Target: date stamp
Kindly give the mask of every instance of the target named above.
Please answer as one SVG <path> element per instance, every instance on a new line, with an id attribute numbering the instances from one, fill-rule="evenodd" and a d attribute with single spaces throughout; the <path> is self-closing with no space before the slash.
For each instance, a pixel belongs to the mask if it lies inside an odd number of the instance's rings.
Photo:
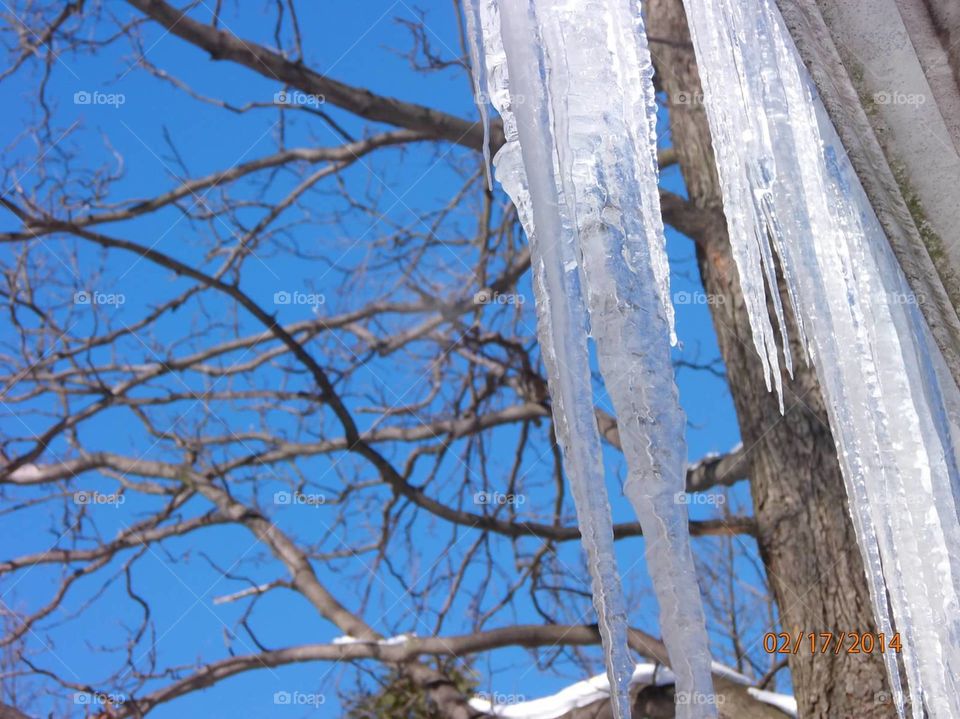
<path id="1" fill-rule="evenodd" d="M 897 653 L 901 652 L 901 641 L 899 633 L 889 636 L 882 633 L 838 632 L 798 632 L 794 634 L 783 632 L 778 633 L 768 632 L 763 636 L 763 649 L 770 654 L 798 654 L 808 651 L 812 654 L 868 654 L 892 651 Z"/>

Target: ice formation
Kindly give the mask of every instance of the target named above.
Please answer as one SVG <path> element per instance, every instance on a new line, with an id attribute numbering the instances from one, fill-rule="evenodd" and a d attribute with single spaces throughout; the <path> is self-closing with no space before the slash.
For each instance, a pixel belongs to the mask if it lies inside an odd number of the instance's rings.
<path id="1" fill-rule="evenodd" d="M 960 717 L 960 525 L 958 521 L 958 389 L 948 372 L 880 225 L 772 0 L 684 0 L 702 81 L 733 250 L 753 329 L 755 346 L 781 392 L 778 354 L 766 305 L 774 273 L 774 251 L 782 266 L 789 296 L 798 318 L 801 342 L 815 366 L 822 385 L 848 491 L 849 503 L 865 563 L 880 633 L 900 632 L 913 717 Z M 887 653 L 888 669 L 898 709 L 903 714 L 903 694 L 894 653 Z M 778 302 L 775 314 L 783 332 L 783 311 Z"/>
<path id="2" fill-rule="evenodd" d="M 613 548 L 612 518 L 604 483 L 599 436 L 594 417 L 589 361 L 585 335 L 585 315 L 572 239 L 561 216 L 548 140 L 549 130 L 539 77 L 536 47 L 529 40 L 516 43 L 509 63 L 503 48 L 509 44 L 510 29 L 519 37 L 530 30 L 528 18 L 517 12 L 512 24 L 507 11 L 501 40 L 500 15 L 494 0 L 477 0 L 490 98 L 502 117 L 507 141 L 495 158 L 497 177 L 514 202 L 531 245 L 538 316 L 538 333 L 553 401 L 557 438 L 562 448 L 592 578 L 594 603 L 604 648 L 614 710 L 618 719 L 630 716 L 627 693 L 632 664 L 626 642 L 626 615 Z M 525 134 L 535 137 L 519 148 L 518 123 L 523 123 Z M 521 117 L 515 119 L 513 106 Z M 508 90 L 507 73 L 512 77 Z M 529 177 L 523 166 L 530 166 Z"/>
<path id="3" fill-rule="evenodd" d="M 541 348 L 548 373 L 555 422 L 593 580 L 593 594 L 605 650 L 615 716 L 629 717 L 627 690 L 633 666 L 626 647 L 626 616 L 613 549 L 611 515 L 605 485 L 590 377 L 587 323 L 596 343 L 601 372 L 615 408 L 629 470 L 624 490 L 645 529 L 647 558 L 661 610 L 661 627 L 677 680 L 679 717 L 715 717 L 707 635 L 689 542 L 685 505 L 676 499 L 684 490 L 686 456 L 684 426 L 670 363 L 673 316 L 657 184 L 654 89 L 650 59 L 638 4 L 629 0 L 562 1 L 558 0 L 476 0 L 466 13 L 479 96 L 485 79 L 489 97 L 503 119 L 506 142 L 495 157 L 496 176 L 515 204 L 531 246 Z"/>

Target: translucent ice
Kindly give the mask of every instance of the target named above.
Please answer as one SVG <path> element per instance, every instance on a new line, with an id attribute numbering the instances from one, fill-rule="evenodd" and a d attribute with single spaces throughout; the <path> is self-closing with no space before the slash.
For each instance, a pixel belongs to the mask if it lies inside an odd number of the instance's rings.
<path id="1" fill-rule="evenodd" d="M 864 193 L 775 5 L 768 0 L 684 0 L 698 61 L 733 249 L 759 353 L 780 387 L 778 356 L 766 307 L 773 281 L 773 251 L 778 255 L 791 302 L 802 325 L 802 340 L 817 370 L 826 400 L 880 632 L 900 631 L 914 717 L 960 717 L 960 529 L 957 512 L 958 464 L 955 409 L 960 393 L 948 373 L 873 210 Z M 899 710 L 903 714 L 903 697 L 895 656 L 888 652 L 888 671 Z"/>

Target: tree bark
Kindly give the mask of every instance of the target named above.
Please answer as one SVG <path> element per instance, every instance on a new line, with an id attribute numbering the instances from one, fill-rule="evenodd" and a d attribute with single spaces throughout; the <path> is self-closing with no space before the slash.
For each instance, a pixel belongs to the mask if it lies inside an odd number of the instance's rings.
<path id="1" fill-rule="evenodd" d="M 751 488 L 757 524 L 757 540 L 779 611 L 783 632 L 875 632 L 875 624 L 863 564 L 848 511 L 844 483 L 814 370 L 800 359 L 792 380 L 784 376 L 785 414 L 780 414 L 776 396 L 767 390 L 754 344 L 722 213 L 713 211 L 714 220 L 697 239 L 698 262 L 705 291 L 716 300 L 709 304 L 737 413 L 745 450 L 751 462 Z M 721 198 L 696 66 L 681 0 L 649 0 L 648 27 L 660 85 L 670 98 L 670 118 L 674 144 L 691 201 L 703 209 L 720 210 Z M 787 656 L 801 717 L 858 718 L 893 717 L 882 658 L 877 654 L 813 654 L 808 650 Z M 803 357 L 792 316 L 788 320 L 794 358 Z"/>

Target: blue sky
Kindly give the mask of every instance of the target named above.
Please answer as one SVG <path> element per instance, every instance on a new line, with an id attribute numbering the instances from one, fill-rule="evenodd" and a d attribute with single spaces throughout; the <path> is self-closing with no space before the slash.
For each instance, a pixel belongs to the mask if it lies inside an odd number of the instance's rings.
<path id="1" fill-rule="evenodd" d="M 91 57 L 64 55 L 56 64 L 45 96 L 57 119 L 59 147 L 72 150 L 82 165 L 116 167 L 116 156 L 123 157 L 123 177 L 108 200 L 148 197 L 172 187 L 182 170 L 165 139 L 171 136 L 190 176 L 198 176 L 267 154 L 277 149 L 277 113 L 269 108 L 239 115 L 198 102 L 135 67 L 136 54 L 120 42 Z M 403 54 L 410 48 L 410 33 L 394 18 L 419 19 L 414 7 L 403 2 L 305 3 L 300 19 L 308 64 L 336 79 L 463 116 L 475 116 L 468 77 L 458 68 L 427 74 L 414 72 Z M 225 656 L 225 627 L 235 627 L 242 604 L 213 605 L 212 598 L 239 588 L 210 570 L 210 562 L 225 568 L 265 553 L 243 529 L 206 529 L 203 547 L 210 561 L 197 559 L 192 538 L 169 541 L 137 562 L 137 591 L 165 600 L 151 603 L 161 656 L 169 665 Z M 455 147 L 382 151 L 343 172 L 344 182 L 358 192 L 392 193 L 397 199 L 385 221 L 409 222 L 409 215 L 442 202 L 461 178 L 449 158 L 475 172 L 480 159 Z M 351 667 L 308 664 L 245 674 L 157 709 L 154 716 L 278 716 L 270 698 L 275 690 L 324 691 L 330 703 L 311 715 L 337 716 L 334 694 L 323 689 Z M 148 61 L 190 84 L 195 91 L 238 105 L 271 101 L 279 86 L 244 69 L 217 62 L 152 25 L 145 25 L 142 42 Z M 98 291 L 123 293 L 127 301 L 113 317 L 128 322 L 187 284 L 147 262 L 108 257 L 84 247 L 78 272 L 62 270 L 73 287 L 51 287 L 49 292 Z M 113 665 L 92 649 L 124 636 L 123 622 L 134 622 L 121 580 L 91 607 L 83 620 L 84 632 L 49 627 L 50 651 L 37 660 L 46 666 L 83 667 L 84 679 Z M 706 371 L 678 371 L 681 401 L 687 414 L 689 459 L 731 449 L 740 439 L 726 383 Z M 674 293 L 697 299 L 677 306 L 678 356 L 707 363 L 720 356 L 697 273 L 692 242 L 667 229 Z M 344 278 L 331 268 L 288 256 L 247 263 L 242 282 L 248 293 L 266 303 L 276 291 L 324 292 L 329 312 L 357 298 L 344 295 Z M 489 681 L 482 689 L 532 698 L 583 677 L 562 663 L 552 670 L 530 670 L 527 653 L 503 649 L 475 665 Z M 274 592 L 257 607 L 257 628 L 267 646 L 331 639 L 339 633 L 289 592 Z M 199 228 L 166 210 L 104 231 L 160 248 L 187 262 L 205 263 L 202 234 L 230 228 Z M 315 219 L 294 230 L 299 241 L 343 249 L 343 264 L 356 263 L 367 250 L 355 240 L 384 231 L 361 217 L 327 221 L 344 203 L 333 190 L 315 207 Z M 46 151 L 20 133 L 40 116 L 34 93 L 38 69 L 33 66 L 0 85 L 5 146 L 27 158 Z M 63 530 L 62 518 L 42 508 L 3 516 L 4 557 L 47 549 Z M 642 599 L 633 606 L 631 622 L 658 634 L 639 538 L 618 544 L 620 567 L 630 569 L 624 582 Z M 90 447 L 141 454 L 144 438 L 118 414 L 107 413 L 84 428 L 82 438 Z M 385 615 L 379 631 L 428 631 L 411 614 L 405 587 L 385 575 L 378 599 Z M 459 46 L 452 3 L 435 0 L 421 4 L 430 44 L 448 58 Z M 137 361 L 150 361 L 179 347 L 187 321 L 182 313 L 162 324 L 150 341 L 121 348 Z M 34 607 L 49 599 L 55 573 L 39 567 L 17 577 L 17 586 L 2 585 L 3 599 Z M 224 24 L 238 35 L 272 45 L 272 18 L 269 3 L 245 5 L 242 17 L 225 11 Z M 284 136 L 288 145 L 333 145 L 339 140 L 326 125 L 299 113 L 289 113 Z M 117 512 L 98 514 L 98 529 L 107 537 L 156 503 L 131 496 Z M 301 538 L 324 533 L 327 509 L 279 508 Z M 361 380 L 377 391 L 392 392 L 406 380 L 401 370 L 372 363 Z M 618 487 L 623 464 L 610 452 L 608 478 L 616 521 L 634 519 Z M 21 434 L 46 427 L 49 417 L 9 412 L 0 421 L 0 431 Z M 123 93 L 122 106 L 73 104 L 76 92 Z M 349 606 L 352 589 L 349 578 L 322 567 L 322 579 Z M 258 329 L 250 317 L 229 315 L 219 330 L 224 338 Z M 65 604 L 75 610 L 95 594 L 97 583 L 79 582 Z M 327 106 L 323 107 L 350 132 L 360 135 L 370 125 Z M 415 529 L 423 541 L 425 567 L 432 561 L 434 529 L 425 521 Z M 285 322 L 310 316 L 307 306 L 283 306 L 277 311 Z M 109 478 L 88 476 L 81 487 L 109 492 L 117 485 Z M 663 173 L 663 186 L 684 193 L 676 167 Z M 729 497 L 743 511 L 749 511 L 748 491 L 741 484 Z M 570 542 L 560 549 L 560 558 L 575 567 L 580 549 Z M 270 190 L 277 195 L 291 188 L 294 178 L 279 176 Z M 36 165 L 18 178 L 25 187 L 41 182 Z M 75 329 L 97 330 L 91 316 L 77 315 Z M 253 649 L 241 636 L 228 642 L 238 653 Z M 435 261 L 454 267 L 460 261 L 452 250 Z M 220 418 L 231 426 L 242 426 L 247 418 L 239 414 Z M 352 291 L 374 297 L 380 288 L 362 284 Z M 710 507 L 691 507 L 692 518 L 712 516 Z M 337 471 L 364 471 L 348 457 Z M 513 621 L 538 621 L 528 606 Z M 320 458 L 312 465 L 322 477 L 332 469 Z M 528 469 L 549 479 L 549 462 Z M 11 215 L 3 214 L 4 229 L 17 227 Z M 260 215 L 252 208 L 244 221 L 251 226 Z M 7 342 L 13 339 L 12 328 L 0 325 Z M 532 329 L 533 306 L 522 310 Z M 52 266 L 59 251 L 54 242 L 49 249 Z M 532 298 L 526 278 L 519 293 Z M 671 142 L 663 119 L 662 144 Z M 258 580 L 274 579 L 275 565 Z M 45 160 L 59 163 L 57 148 Z M 603 394 L 597 400 L 613 412 Z M 291 708 L 283 716 L 301 716 Z"/>

